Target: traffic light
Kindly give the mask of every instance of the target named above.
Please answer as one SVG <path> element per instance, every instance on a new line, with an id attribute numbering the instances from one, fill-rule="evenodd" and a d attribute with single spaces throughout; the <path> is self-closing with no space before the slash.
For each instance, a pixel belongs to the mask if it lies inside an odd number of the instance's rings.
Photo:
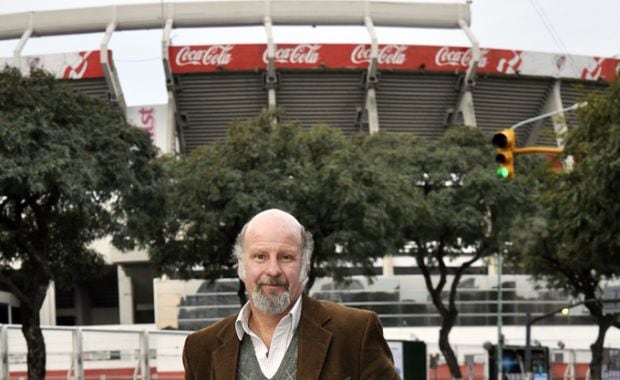
<path id="1" fill-rule="evenodd" d="M 493 144 L 496 148 L 496 162 L 498 163 L 498 167 L 496 171 L 497 176 L 503 181 L 511 181 L 514 177 L 514 165 L 515 147 L 516 143 L 514 130 L 510 129 L 505 129 L 498 132 L 493 136 L 492 141 Z"/>

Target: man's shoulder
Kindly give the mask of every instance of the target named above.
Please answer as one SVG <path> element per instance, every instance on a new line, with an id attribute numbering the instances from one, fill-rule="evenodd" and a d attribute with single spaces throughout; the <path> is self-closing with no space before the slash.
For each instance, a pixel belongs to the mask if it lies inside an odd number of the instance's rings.
<path id="1" fill-rule="evenodd" d="M 234 324 L 237 316 L 236 314 L 227 317 L 211 325 L 200 330 L 194 332 L 188 335 L 187 341 L 196 344 L 203 344 L 207 343 L 212 342 L 222 333 L 226 333 L 228 329 L 232 329 L 232 333 L 234 333 Z"/>
<path id="2" fill-rule="evenodd" d="M 336 318 L 345 320 L 349 319 L 360 320 L 367 320 L 372 317 L 377 315 L 376 313 L 367 310 L 350 307 L 339 304 L 331 301 L 321 300 L 314 299 L 309 297 L 309 303 L 315 303 L 320 308 L 328 315 L 332 318 Z"/>

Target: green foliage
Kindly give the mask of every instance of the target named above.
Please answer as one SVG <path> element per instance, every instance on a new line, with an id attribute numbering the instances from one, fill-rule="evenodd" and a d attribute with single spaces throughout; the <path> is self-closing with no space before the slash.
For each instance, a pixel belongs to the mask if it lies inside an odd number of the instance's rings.
<path id="1" fill-rule="evenodd" d="M 394 216 L 402 213 L 399 204 L 400 191 L 385 167 L 368 160 L 361 145 L 356 145 L 339 131 L 322 126 L 305 129 L 293 123 L 273 123 L 275 114 L 265 113 L 253 120 L 234 123 L 226 140 L 197 149 L 186 158 L 168 159 L 166 165 L 172 180 L 164 239 L 151 248 L 151 258 L 162 271 L 189 276 L 197 265 L 204 267 L 206 278 L 216 279 L 236 264 L 231 257 L 231 249 L 236 236 L 244 224 L 256 213 L 267 208 L 277 207 L 292 212 L 312 233 L 316 241 L 311 271 L 311 279 L 318 275 L 331 275 L 341 280 L 345 275 L 343 262 L 348 261 L 360 266 L 370 273 L 373 259 L 393 251 L 403 244 L 398 227 L 400 220 Z"/>
<path id="2" fill-rule="evenodd" d="M 367 138 L 365 144 L 367 154 L 373 158 L 393 180 L 400 191 L 393 199 L 406 217 L 400 218 L 397 226 L 406 242 L 410 242 L 404 250 L 414 256 L 423 276 L 432 301 L 442 319 L 439 341 L 439 346 L 448 364 L 453 378 L 462 378 L 456 356 L 449 343 L 449 332 L 456 322 L 458 311 L 455 301 L 461 277 L 473 263 L 502 249 L 508 236 L 507 227 L 528 200 L 522 178 L 508 183 L 503 183 L 496 178 L 493 149 L 488 137 L 477 128 L 459 127 L 448 130 L 438 141 L 421 141 L 410 135 L 381 133 Z M 449 273 L 448 261 L 457 257 L 463 259 L 457 268 Z"/>
<path id="3" fill-rule="evenodd" d="M 522 254 L 521 259 L 528 270 L 565 287 L 575 295 L 583 295 L 583 286 L 575 286 L 579 283 L 588 283 L 590 287 L 597 288 L 600 280 L 617 276 L 620 271 L 620 225 L 618 220 L 620 206 L 620 84 L 616 83 L 605 93 L 591 95 L 587 98 L 588 106 L 580 110 L 579 116 L 582 120 L 582 127 L 576 128 L 567 135 L 564 159 L 570 156 L 575 160 L 572 170 L 559 173 L 539 173 L 534 179 L 539 185 L 537 209 L 519 223 L 523 227 L 516 229 L 515 237 Z M 579 272 L 588 280 L 566 281 L 568 277 L 574 279 Z"/>
<path id="4" fill-rule="evenodd" d="M 44 270 L 36 275 L 55 280 L 60 285 L 70 283 L 77 277 L 92 271 L 102 260 L 87 246 L 95 239 L 113 233 L 126 247 L 134 244 L 125 226 L 130 223 L 132 231 L 141 228 L 141 219 L 148 215 L 148 203 L 153 203 L 159 171 L 152 161 L 156 152 L 147 133 L 127 124 L 119 110 L 98 100 L 81 94 L 42 71 L 33 71 L 29 77 L 22 77 L 16 69 L 6 69 L 0 73 L 0 265 L 5 276 L 15 272 L 15 263 L 22 261 L 22 269 L 31 261 Z"/>
<path id="5" fill-rule="evenodd" d="M 592 358 L 590 368 L 592 379 L 600 378 L 603 348 L 606 332 L 611 326 L 620 327 L 617 314 L 605 311 L 602 287 L 605 280 L 616 278 L 620 273 L 620 224 L 618 220 L 620 213 L 620 83 L 616 82 L 604 93 L 591 94 L 587 98 L 588 106 L 578 112 L 582 126 L 571 131 L 566 137 L 565 158 L 571 157 L 575 160 L 572 169 L 561 173 L 546 172 L 542 177 L 539 172 L 534 181 L 539 184 L 535 193 L 538 206 L 518 221 L 514 231 L 514 256 L 527 271 L 557 287 L 563 287 L 575 297 L 581 298 L 598 327 L 598 335 L 591 346 Z"/>
<path id="6" fill-rule="evenodd" d="M 27 77 L 22 77 L 18 70 L 8 68 L 0 72 L 0 283 L 20 300 L 22 329 L 27 345 L 28 379 L 41 379 L 45 377 L 45 343 L 40 328 L 39 312 L 51 280 L 60 287 L 72 284 L 78 279 L 94 275 L 104 260 L 89 246 L 95 239 L 110 235 L 120 248 L 132 247 L 147 236 L 149 220 L 155 220 L 161 201 L 159 182 L 161 172 L 153 161 L 156 152 L 147 133 L 129 125 L 115 107 L 79 93 L 43 71 L 34 71 Z"/>
<path id="7" fill-rule="evenodd" d="M 400 182 L 399 187 L 404 192 L 399 199 L 403 208 L 410 209 L 410 218 L 407 223 L 401 226 L 408 241 L 417 242 L 412 253 L 425 255 L 433 262 L 437 257 L 437 252 L 429 247 L 429 243 L 438 243 L 450 248 L 443 253 L 446 257 L 461 256 L 464 248 L 475 248 L 476 254 L 482 257 L 495 253 L 502 242 L 506 240 L 505 228 L 527 201 L 527 194 L 524 190 L 524 180 L 518 180 L 508 183 L 499 182 L 494 174 L 493 149 L 487 137 L 477 128 L 461 127 L 448 130 L 443 137 L 436 141 L 421 141 L 410 135 L 381 133 L 368 138 L 367 153 L 381 161 L 390 175 Z"/>

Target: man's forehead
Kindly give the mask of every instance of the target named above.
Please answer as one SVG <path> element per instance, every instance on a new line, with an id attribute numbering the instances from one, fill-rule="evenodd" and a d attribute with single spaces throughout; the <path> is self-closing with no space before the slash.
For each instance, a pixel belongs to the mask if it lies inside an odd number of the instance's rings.
<path id="1" fill-rule="evenodd" d="M 297 230 L 301 230 L 301 225 L 294 216 L 281 210 L 275 209 L 271 209 L 262 212 L 253 217 L 248 223 L 247 230 L 254 228 L 256 226 L 269 225 L 273 227 L 289 228 Z"/>
<path id="2" fill-rule="evenodd" d="M 301 241 L 301 224 L 291 215 L 283 211 L 275 209 L 267 210 L 258 214 L 247 223 L 244 239 L 261 236 L 282 236 L 289 235 L 299 242 Z"/>

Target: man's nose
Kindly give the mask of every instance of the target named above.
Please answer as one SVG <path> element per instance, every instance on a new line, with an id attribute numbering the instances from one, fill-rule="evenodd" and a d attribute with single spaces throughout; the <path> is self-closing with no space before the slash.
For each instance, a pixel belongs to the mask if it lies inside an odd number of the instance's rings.
<path id="1" fill-rule="evenodd" d="M 281 271 L 280 264 L 277 258 L 278 257 L 271 257 L 268 263 L 267 270 L 266 270 L 268 275 L 273 277 L 278 276 L 282 273 Z"/>

